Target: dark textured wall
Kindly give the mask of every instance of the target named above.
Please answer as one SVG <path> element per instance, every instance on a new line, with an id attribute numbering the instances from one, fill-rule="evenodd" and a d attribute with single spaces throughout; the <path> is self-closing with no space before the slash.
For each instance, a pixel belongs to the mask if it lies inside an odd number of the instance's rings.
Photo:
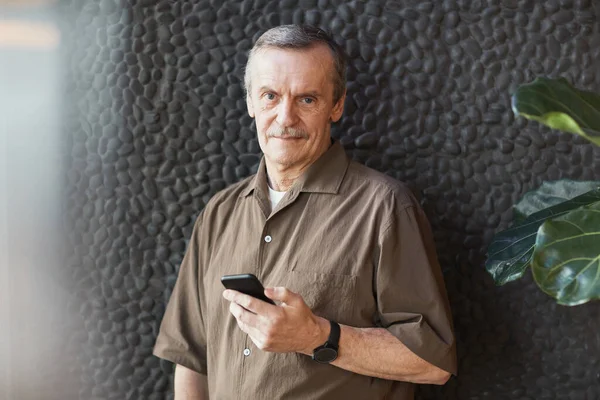
<path id="1" fill-rule="evenodd" d="M 568 308 L 559 306 L 538 290 L 530 278 L 497 289 L 483 269 L 486 248 L 495 231 L 507 227 L 512 217 L 511 204 L 543 181 L 562 178 L 600 179 L 600 150 L 574 136 L 553 131 L 512 116 L 509 94 L 518 84 L 532 81 L 537 75 L 564 76 L 578 86 L 600 91 L 600 6 L 593 0 L 513 1 L 338 1 L 334 0 L 220 1 L 87 0 L 60 3 L 64 24 L 66 106 L 67 201 L 73 251 L 66 274 L 73 296 L 67 310 L 81 320 L 69 339 L 77 361 L 70 373 L 81 374 L 80 399 L 170 399 L 172 366 L 151 356 L 152 345 L 196 216 L 214 193 L 254 172 L 261 155 L 251 119 L 246 114 L 241 81 L 246 54 L 257 35 L 278 24 L 309 23 L 329 29 L 349 54 L 348 95 L 344 118 L 332 131 L 356 160 L 408 183 L 420 196 L 432 224 L 454 314 L 459 354 L 459 376 L 443 387 L 422 387 L 418 395 L 424 399 L 600 399 L 600 303 Z"/>

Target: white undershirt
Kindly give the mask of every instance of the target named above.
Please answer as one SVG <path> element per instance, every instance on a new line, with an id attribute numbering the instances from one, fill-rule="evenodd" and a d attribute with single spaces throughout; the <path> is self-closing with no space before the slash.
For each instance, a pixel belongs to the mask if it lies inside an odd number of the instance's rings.
<path id="1" fill-rule="evenodd" d="M 271 206 L 271 210 L 274 210 L 276 206 L 286 193 L 284 190 L 284 192 L 276 191 L 268 187 Z"/>

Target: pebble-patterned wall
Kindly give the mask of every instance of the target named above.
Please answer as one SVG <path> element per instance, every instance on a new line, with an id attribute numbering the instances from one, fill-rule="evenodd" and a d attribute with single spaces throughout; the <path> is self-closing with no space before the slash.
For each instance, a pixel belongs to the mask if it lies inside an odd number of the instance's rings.
<path id="1" fill-rule="evenodd" d="M 539 75 L 564 76 L 579 87 L 600 91 L 600 3 L 592 0 L 517 1 L 513 0 L 374 1 L 306 0 L 257 1 L 212 0 L 69 0 L 59 3 L 63 27 L 67 168 L 66 212 L 72 227 L 72 252 L 66 274 L 73 296 L 67 310 L 81 321 L 68 338 L 78 362 L 71 364 L 70 373 L 81 375 L 80 399 L 172 399 L 172 365 L 150 354 L 196 216 L 215 192 L 255 172 L 261 154 L 253 125 L 245 109 L 242 80 L 248 50 L 260 33 L 278 24 L 309 23 L 330 30 L 349 55 L 348 92 L 345 115 L 332 131 L 355 160 L 407 182 L 420 197 L 432 224 L 453 311 L 458 343 L 459 375 L 443 387 L 420 387 L 418 399 L 600 399 L 600 302 L 572 308 L 558 306 L 537 288 L 528 274 L 522 281 L 496 288 L 483 267 L 486 249 L 495 232 L 508 226 L 512 217 L 511 204 L 543 181 L 563 178 L 600 179 L 600 150 L 581 139 L 514 118 L 510 108 L 510 91 Z"/>

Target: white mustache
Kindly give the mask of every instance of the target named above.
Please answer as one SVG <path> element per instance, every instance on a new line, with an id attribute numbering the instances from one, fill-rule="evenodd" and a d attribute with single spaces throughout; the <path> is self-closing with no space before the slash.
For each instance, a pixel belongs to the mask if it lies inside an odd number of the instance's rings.
<path id="1" fill-rule="evenodd" d="M 289 128 L 280 128 L 276 129 L 273 129 L 267 132 L 267 137 L 279 137 L 284 138 L 288 137 L 295 138 L 302 138 L 307 139 L 308 135 L 305 131 L 301 129 Z"/>

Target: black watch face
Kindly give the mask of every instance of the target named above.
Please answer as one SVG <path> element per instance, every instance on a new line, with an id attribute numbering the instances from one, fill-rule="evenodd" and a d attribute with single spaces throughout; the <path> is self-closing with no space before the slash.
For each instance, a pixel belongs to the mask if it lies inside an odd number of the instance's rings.
<path id="1" fill-rule="evenodd" d="M 314 357 L 316 361 L 325 363 L 330 362 L 336 359 L 337 357 L 337 352 L 335 349 L 329 348 L 321 348 L 315 353 Z"/>

